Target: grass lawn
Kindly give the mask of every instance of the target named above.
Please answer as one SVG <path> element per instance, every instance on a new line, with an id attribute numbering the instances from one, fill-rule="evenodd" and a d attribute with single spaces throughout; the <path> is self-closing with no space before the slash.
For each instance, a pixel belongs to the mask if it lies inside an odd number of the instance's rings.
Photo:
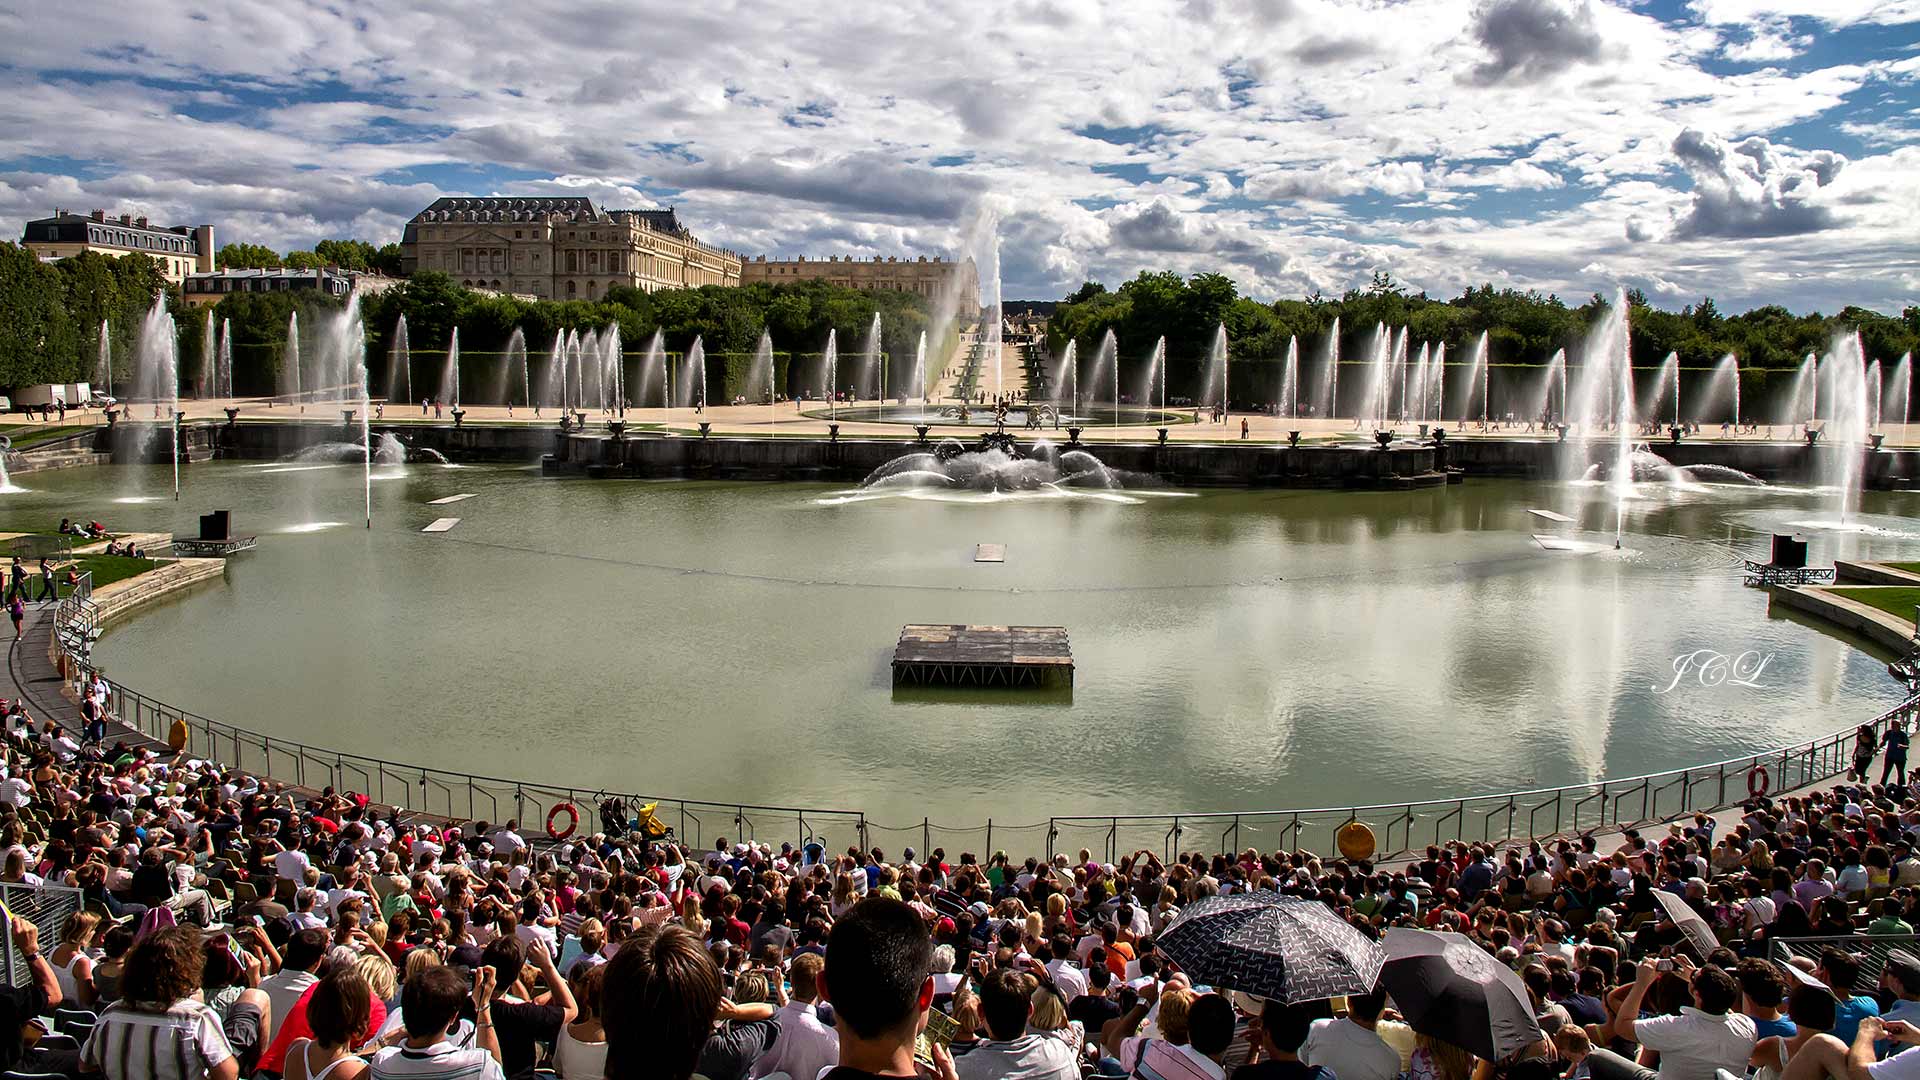
<path id="1" fill-rule="evenodd" d="M 13 450 L 25 450 L 34 446 L 93 430 L 97 425 L 92 424 L 80 425 L 41 424 L 1 427 L 0 434 L 11 438 Z"/>
<path id="2" fill-rule="evenodd" d="M 1888 562 L 1883 564 L 1892 568 L 1910 573 L 1920 574 L 1920 562 Z"/>
<path id="3" fill-rule="evenodd" d="M 1920 605 L 1920 587 L 1878 586 L 1850 587 L 1829 589 L 1834 594 L 1872 606 L 1908 621 L 1914 620 L 1916 605 Z"/>

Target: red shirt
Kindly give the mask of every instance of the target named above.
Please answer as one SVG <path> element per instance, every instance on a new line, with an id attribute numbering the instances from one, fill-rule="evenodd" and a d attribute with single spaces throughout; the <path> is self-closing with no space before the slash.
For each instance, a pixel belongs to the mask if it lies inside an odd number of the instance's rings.
<path id="1" fill-rule="evenodd" d="M 307 1019 L 307 1007 L 314 990 L 310 986 L 290 1010 L 284 1021 L 279 1021 L 275 1038 L 261 1058 L 258 1068 L 282 1075 L 289 1048 L 295 1040 L 312 1037 L 312 1030 Z M 356 1047 L 363 1044 L 382 1028 L 386 1017 L 386 1005 L 375 996 L 371 1001 L 371 1014 L 368 1027 L 354 1042 Z"/>

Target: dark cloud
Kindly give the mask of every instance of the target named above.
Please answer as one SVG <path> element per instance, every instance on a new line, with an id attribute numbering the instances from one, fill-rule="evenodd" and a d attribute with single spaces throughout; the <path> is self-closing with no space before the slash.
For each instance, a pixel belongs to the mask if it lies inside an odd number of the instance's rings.
<path id="1" fill-rule="evenodd" d="M 1848 159 L 1829 150 L 1801 153 L 1777 147 L 1758 135 L 1734 144 L 1690 127 L 1672 143 L 1673 154 L 1694 182 L 1692 206 L 1674 222 L 1673 237 L 1683 239 L 1706 237 L 1745 238 L 1784 236 L 1818 232 L 1835 226 L 1837 218 L 1821 191 L 1835 179 Z"/>
<path id="2" fill-rule="evenodd" d="M 658 181 L 684 188 L 707 188 L 763 195 L 826 207 L 892 217 L 952 221 L 988 187 L 984 178 L 949 169 L 902 164 L 897 158 L 877 152 L 846 155 L 817 165 L 803 166 L 759 158 L 725 158 L 691 162 L 668 162 L 657 165 L 652 174 Z"/>
<path id="3" fill-rule="evenodd" d="M 1316 35 L 1305 40 L 1290 50 L 1289 55 L 1303 64 L 1321 66 L 1336 64 L 1367 57 L 1375 51 L 1374 43 L 1364 38 L 1356 37 L 1322 36 Z"/>
<path id="4" fill-rule="evenodd" d="M 1143 251 L 1166 252 L 1203 252 L 1230 256 L 1257 254 L 1261 249 L 1247 240 L 1224 231 L 1219 225 L 1204 216 L 1183 212 L 1164 199 L 1156 198 L 1150 202 L 1117 207 L 1105 215 L 1112 239 L 1119 247 Z"/>
<path id="5" fill-rule="evenodd" d="M 1598 31 L 1589 0 L 1487 0 L 1475 11 L 1470 32 L 1488 52 L 1488 58 L 1465 76 L 1466 81 L 1483 86 L 1504 83 L 1527 84 L 1551 77 L 1567 68 L 1601 60 L 1606 44 Z"/>

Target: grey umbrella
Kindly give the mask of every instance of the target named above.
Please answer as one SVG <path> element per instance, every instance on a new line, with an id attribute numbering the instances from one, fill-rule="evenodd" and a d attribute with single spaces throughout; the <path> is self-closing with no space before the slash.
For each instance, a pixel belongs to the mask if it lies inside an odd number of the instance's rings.
<path id="1" fill-rule="evenodd" d="M 1452 1042 L 1489 1061 L 1500 1061 L 1544 1037 L 1533 1012 L 1530 995 L 1517 975 L 1470 939 L 1454 933 L 1392 927 L 1385 936 L 1387 957 L 1379 979 L 1396 1007 L 1414 1030 Z"/>
<path id="2" fill-rule="evenodd" d="M 1237 990 L 1292 1004 L 1370 992 L 1377 980 L 1385 953 L 1323 903 L 1264 891 L 1204 898 L 1189 905 L 1157 939 L 1158 949 L 1178 964 L 1197 984 Z"/>
<path id="3" fill-rule="evenodd" d="M 1664 889 L 1655 889 L 1654 894 L 1656 901 L 1668 919 L 1675 923 L 1687 942 L 1692 945 L 1703 963 L 1719 947 L 1719 943 L 1710 925 L 1681 897 Z"/>

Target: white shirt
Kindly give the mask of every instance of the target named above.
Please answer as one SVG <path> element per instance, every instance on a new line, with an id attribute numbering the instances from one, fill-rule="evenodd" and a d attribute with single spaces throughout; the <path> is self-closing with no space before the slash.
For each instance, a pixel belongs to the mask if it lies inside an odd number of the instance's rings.
<path id="1" fill-rule="evenodd" d="M 1072 1051 L 1063 1041 L 1049 1034 L 1029 1033 L 1010 1041 L 989 1040 L 981 1042 L 973 1050 L 953 1061 L 959 1080 L 1078 1080 L 1080 1072 Z"/>
<path id="2" fill-rule="evenodd" d="M 1308 1065 L 1327 1067 L 1341 1080 L 1393 1080 L 1401 1072 L 1399 1055 L 1375 1033 L 1345 1018 L 1317 1020 L 1311 1025 L 1308 1036 L 1299 1053 L 1300 1059 Z"/>
<path id="3" fill-rule="evenodd" d="M 821 1071 L 838 1064 L 838 1033 L 820 1022 L 816 1004 L 790 1000 L 774 1017 L 779 1026 L 779 1035 L 772 1050 L 764 1054 L 753 1064 L 750 1075 L 755 1080 L 782 1071 L 795 1080 L 818 1077 Z"/>
<path id="4" fill-rule="evenodd" d="M 1046 968 L 1068 1004 L 1089 992 L 1089 985 L 1087 977 L 1081 970 L 1064 960 L 1056 959 L 1048 962 Z"/>
<path id="5" fill-rule="evenodd" d="M 1689 1005 L 1677 1016 L 1661 1016 L 1634 1022 L 1635 1039 L 1642 1046 L 1660 1052 L 1659 1077 L 1663 1080 L 1714 1080 L 1714 1069 L 1721 1068 L 1738 1075 L 1743 1073 L 1756 1041 L 1756 1029 L 1752 1019 L 1736 1011 L 1715 1017 Z"/>
<path id="6" fill-rule="evenodd" d="M 296 849 L 276 853 L 273 858 L 276 877 L 293 881 L 302 886 L 305 882 L 305 874 L 311 863 L 304 851 Z"/>
<path id="7" fill-rule="evenodd" d="M 1920 1053 L 1915 1052 L 1916 1048 L 1907 1048 L 1883 1060 L 1867 1064 L 1867 1073 L 1871 1080 L 1920 1080 Z"/>
<path id="8" fill-rule="evenodd" d="M 314 974 L 305 971 L 285 969 L 261 980 L 259 987 L 268 996 L 271 1007 L 270 1020 L 275 1031 L 302 995 L 320 980 Z M 274 1030 L 263 1034 L 262 1043 L 270 1046 Z"/>
<path id="9" fill-rule="evenodd" d="M 422 1050 L 416 1050 L 403 1046 L 387 1047 L 373 1056 L 367 1075 L 374 1080 L 409 1077 L 458 1077 L 464 1080 L 504 1080 L 503 1068 L 487 1051 L 480 1049 L 461 1049 L 446 1040 Z"/>
<path id="10" fill-rule="evenodd" d="M 33 787 L 31 781 L 23 777 L 11 777 L 0 783 L 0 799 L 16 807 L 25 807 L 30 804 Z"/>
<path id="11" fill-rule="evenodd" d="M 216 1012 L 203 1003 L 185 999 L 172 1005 L 165 1013 L 146 1013 L 118 1003 L 106 1009 L 82 1050 L 81 1061 L 104 1073 L 108 1080 L 195 1080 L 234 1055 Z"/>

